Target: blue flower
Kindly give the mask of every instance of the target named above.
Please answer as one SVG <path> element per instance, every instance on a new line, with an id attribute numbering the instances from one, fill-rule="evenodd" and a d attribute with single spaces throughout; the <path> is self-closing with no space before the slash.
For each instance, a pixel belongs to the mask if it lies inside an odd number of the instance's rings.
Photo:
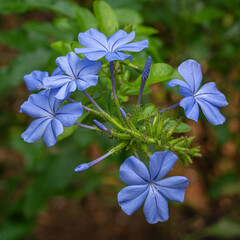
<path id="1" fill-rule="evenodd" d="M 31 91 L 41 90 L 43 89 L 47 91 L 42 91 L 41 94 L 47 94 L 49 93 L 49 89 L 45 86 L 44 87 L 43 80 L 44 78 L 49 77 L 49 76 L 48 72 L 38 71 L 40 70 L 36 70 L 32 72 L 31 73 L 24 76 L 24 81 L 26 85 L 28 90 Z M 64 74 L 58 66 L 53 72 L 51 76 L 54 76 Z"/>
<path id="2" fill-rule="evenodd" d="M 165 151 L 163 152 L 155 152 L 150 158 L 149 167 L 150 175 L 145 165 L 138 159 L 133 156 L 126 159 L 120 168 L 119 175 L 122 181 L 130 186 L 123 188 L 118 195 L 118 202 L 124 212 L 129 215 L 133 214 L 143 203 L 146 198 L 146 200 L 143 209 L 147 222 L 151 224 L 168 220 L 169 216 L 168 209 L 168 202 L 167 200 L 179 202 L 183 202 L 184 198 L 185 190 L 189 183 L 187 178 L 181 176 L 177 176 L 161 179 L 172 169 L 178 157 L 173 153 L 169 151 Z"/>
<path id="3" fill-rule="evenodd" d="M 57 65 L 63 73 L 63 74 L 55 76 L 47 77 L 43 79 L 43 84 L 48 88 L 54 89 L 58 88 L 58 90 L 55 97 L 61 100 L 67 98 L 69 94 L 73 92 L 77 89 L 83 91 L 89 87 L 97 85 L 98 79 L 98 75 L 96 75 L 101 69 L 101 62 L 90 61 L 86 58 L 80 59 L 75 53 L 71 52 L 64 56 L 58 57 L 56 60 Z"/>
<path id="4" fill-rule="evenodd" d="M 57 136 L 63 132 L 63 127 L 69 127 L 73 125 L 79 117 L 81 117 L 83 111 L 81 103 L 71 103 L 60 107 L 64 100 L 59 100 L 54 97 L 56 93 L 56 90 L 51 90 L 49 95 L 35 94 L 30 95 L 27 101 L 22 104 L 20 111 L 25 113 L 30 116 L 36 118 L 30 125 L 26 131 L 21 134 L 21 136 L 26 142 L 31 143 L 35 142 L 41 138 L 44 133 L 43 139 L 45 143 L 48 147 L 53 146 L 57 140 Z"/>
<path id="5" fill-rule="evenodd" d="M 90 29 L 84 33 L 80 33 L 78 37 L 79 43 L 86 48 L 76 48 L 75 51 L 76 53 L 83 54 L 90 60 L 97 60 L 105 56 L 105 59 L 109 62 L 116 60 L 124 60 L 128 58 L 132 61 L 132 56 L 121 52 L 122 51 L 138 52 L 148 47 L 148 40 L 143 40 L 143 41 L 128 43 L 135 38 L 135 33 L 134 31 L 128 34 L 124 30 L 119 30 L 108 39 L 104 34 L 95 29 Z"/>
<path id="6" fill-rule="evenodd" d="M 194 120 L 198 123 L 199 111 L 199 104 L 207 120 L 214 125 L 222 124 L 225 120 L 225 118 L 219 111 L 218 107 L 224 107 L 228 104 L 224 95 L 216 88 L 216 84 L 213 82 L 208 83 L 204 85 L 199 89 L 202 79 L 202 74 L 200 64 L 193 60 L 187 60 L 181 64 L 178 68 L 179 72 L 186 82 L 176 79 L 170 81 L 167 85 L 169 87 L 173 87 L 179 84 L 179 93 L 185 97 L 180 101 L 179 105 L 184 108 L 186 116 L 190 119 Z"/>

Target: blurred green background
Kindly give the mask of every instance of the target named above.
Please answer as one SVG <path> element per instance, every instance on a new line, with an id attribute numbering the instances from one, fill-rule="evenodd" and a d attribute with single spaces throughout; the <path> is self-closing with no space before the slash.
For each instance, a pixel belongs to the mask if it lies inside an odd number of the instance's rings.
<path id="1" fill-rule="evenodd" d="M 151 225 L 146 223 L 141 209 L 130 217 L 123 213 L 117 203 L 117 193 L 123 186 L 118 177 L 119 164 L 128 156 L 124 152 L 110 157 L 101 164 L 81 174 L 75 174 L 73 170 L 80 163 L 92 160 L 104 154 L 114 143 L 105 136 L 101 136 L 84 129 L 78 129 L 70 136 L 57 143 L 54 147 L 47 149 L 41 141 L 31 144 L 25 143 L 19 136 L 26 129 L 31 120 L 28 116 L 19 113 L 20 106 L 30 95 L 23 82 L 23 76 L 34 70 L 52 70 L 56 56 L 64 55 L 71 50 L 70 41 L 77 41 L 78 33 L 99 25 L 93 14 L 93 1 L 85 0 L 78 1 L 56 0 L 0 0 L 0 144 L 0 240 L 30 239 L 37 240 L 110 239 L 166 239 L 170 240 L 217 239 L 240 239 L 240 147 L 240 18 L 240 0 L 234 0 L 119 0 L 106 0 L 117 18 L 120 28 L 132 23 L 139 39 L 149 38 L 150 48 L 142 53 L 134 54 L 135 59 L 141 66 L 150 54 L 155 61 L 168 63 L 175 68 L 183 61 L 191 58 L 200 62 L 204 76 L 204 83 L 212 81 L 216 82 L 218 89 L 226 95 L 229 104 L 225 109 L 221 109 L 227 120 L 223 125 L 213 127 L 202 117 L 199 124 L 186 120 L 193 130 L 187 135 L 196 135 L 203 157 L 195 159 L 193 164 L 186 168 L 179 162 L 173 170 L 174 174 L 183 175 L 189 178 L 190 184 L 186 192 L 185 202 L 181 204 L 170 204 L 170 221 Z M 149 100 L 161 107 L 169 106 L 180 100 L 181 96 L 165 88 L 163 83 L 151 85 Z M 135 101 L 135 97 L 130 97 L 131 102 Z"/>

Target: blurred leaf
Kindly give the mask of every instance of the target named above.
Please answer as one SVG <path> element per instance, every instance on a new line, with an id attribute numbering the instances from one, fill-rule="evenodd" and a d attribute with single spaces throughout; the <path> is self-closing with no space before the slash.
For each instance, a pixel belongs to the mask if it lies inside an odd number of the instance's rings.
<path id="1" fill-rule="evenodd" d="M 93 7 L 94 11 L 100 31 L 104 33 L 108 37 L 109 37 L 117 31 L 119 27 L 117 18 L 113 10 L 108 4 L 103 1 L 96 1 L 93 3 Z"/>
<path id="2" fill-rule="evenodd" d="M 177 133 L 181 133 L 188 132 L 192 129 L 191 128 L 188 124 L 184 123 L 180 123 L 180 124 L 176 129 L 174 132 Z M 177 122 L 174 120 L 170 120 L 166 126 L 166 128 L 170 128 Z"/>
<path id="3" fill-rule="evenodd" d="M 97 28 L 97 22 L 95 17 L 91 11 L 86 8 L 79 7 L 76 11 L 76 17 L 77 23 L 80 28 L 81 31 L 84 32 L 91 28 Z"/>
<path id="4" fill-rule="evenodd" d="M 226 173 L 228 174 L 218 176 L 213 182 L 210 187 L 209 192 L 210 197 L 215 199 L 223 196 L 230 195 L 234 195 L 239 194 L 240 190 L 240 184 L 238 180 L 238 173 L 236 172 L 229 172 L 231 173 Z"/>
<path id="5" fill-rule="evenodd" d="M 51 46 L 54 50 L 60 51 L 62 55 L 66 55 L 70 52 L 73 51 L 72 47 L 72 43 L 69 41 L 59 41 L 52 43 Z"/>
<path id="6" fill-rule="evenodd" d="M 88 129 L 80 128 L 81 127 L 77 128 L 73 136 L 76 143 L 81 149 L 85 149 L 90 145 L 94 138 L 95 138 L 96 134 L 95 132 Z"/>
<path id="7" fill-rule="evenodd" d="M 64 127 L 64 132 L 57 137 L 57 142 L 58 142 L 72 135 L 75 130 L 76 130 L 77 126 L 73 125 L 69 127 Z"/>
<path id="8" fill-rule="evenodd" d="M 0 69 L 0 90 L 16 86 L 17 85 L 22 82 L 23 82 L 23 76 L 30 73 L 34 70 L 42 70 L 44 65 L 45 65 L 50 56 L 50 51 L 47 50 L 42 48 L 38 48 L 36 51 L 28 52 L 24 53 L 20 55 L 14 60 L 12 62 L 10 66 L 10 67 Z"/>
<path id="9" fill-rule="evenodd" d="M 219 239 L 231 239 L 240 238 L 240 222 L 232 219 L 226 218 L 224 218 L 222 219 L 211 226 L 206 228 L 203 232 L 203 236 L 216 237 Z"/>
<path id="10" fill-rule="evenodd" d="M 132 9 L 124 8 L 120 9 L 114 9 L 114 11 L 116 15 L 120 26 L 123 27 L 128 24 L 137 24 L 137 25 L 142 23 L 143 22 L 143 18 L 142 17 L 139 13 L 139 12 Z"/>
<path id="11" fill-rule="evenodd" d="M 197 23 L 208 22 L 215 20 L 222 19 L 224 15 L 224 11 L 221 10 L 217 8 L 211 7 L 207 6 L 209 7 L 204 8 L 200 11 L 198 12 L 193 15 L 193 21 Z"/>
<path id="12" fill-rule="evenodd" d="M 158 33 L 158 31 L 154 28 L 146 26 L 140 25 L 136 27 L 136 35 L 139 36 L 150 36 Z"/>

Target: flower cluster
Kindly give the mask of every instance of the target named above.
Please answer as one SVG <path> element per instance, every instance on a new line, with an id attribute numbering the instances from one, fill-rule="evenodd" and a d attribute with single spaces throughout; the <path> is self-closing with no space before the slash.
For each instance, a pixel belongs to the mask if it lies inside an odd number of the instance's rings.
<path id="1" fill-rule="evenodd" d="M 64 132 L 64 127 L 70 127 L 74 125 L 103 133 L 118 139 L 120 143 L 103 156 L 89 163 L 83 163 L 76 168 L 74 172 L 82 172 L 111 155 L 125 148 L 135 155 L 126 159 L 120 168 L 119 175 L 121 180 L 128 185 L 118 193 L 118 202 L 124 212 L 129 215 L 133 214 L 145 201 L 143 209 L 147 222 L 152 223 L 165 221 L 169 218 L 168 207 L 168 201 L 183 202 L 185 191 L 190 181 L 186 178 L 181 176 L 170 177 L 162 179 L 173 167 L 178 158 L 176 154 L 186 164 L 192 161 L 191 157 L 200 156 L 199 147 L 190 147 L 193 138 L 181 137 L 176 138 L 172 135 L 182 121 L 174 121 L 174 125 L 169 125 L 170 119 L 165 115 L 167 109 L 157 110 L 145 120 L 144 124 L 140 126 L 141 122 L 138 118 L 141 110 L 141 100 L 145 84 L 151 70 L 151 56 L 147 60 L 142 75 L 142 80 L 136 106 L 132 115 L 126 114 L 117 97 L 114 76 L 114 61 L 118 60 L 122 61 L 128 59 L 132 60 L 132 56 L 121 51 L 138 52 L 148 47 L 148 40 L 133 42 L 135 35 L 134 31 L 128 34 L 124 30 L 119 30 L 108 39 L 104 34 L 95 29 L 91 29 L 79 35 L 79 43 L 84 47 L 75 49 L 76 53 L 70 52 L 65 56 L 61 56 L 56 59 L 57 67 L 49 77 L 49 72 L 34 71 L 23 78 L 29 91 L 39 91 L 30 95 L 27 101 L 22 104 L 19 111 L 35 118 L 25 132 L 21 135 L 24 141 L 31 143 L 38 141 L 42 136 L 45 143 L 48 147 L 53 146 L 57 141 L 57 136 Z M 180 106 L 184 108 L 186 116 L 198 122 L 199 114 L 199 105 L 210 123 L 215 125 L 221 124 L 226 120 L 217 108 L 226 106 L 227 102 L 224 95 L 217 90 L 215 83 L 207 83 L 200 88 L 202 77 L 201 67 L 195 60 L 187 60 L 180 65 L 178 70 L 185 81 L 175 79 L 168 82 L 167 86 L 172 87 L 179 85 L 179 93 L 185 97 L 178 103 L 166 109 Z M 87 88 L 96 86 L 98 82 L 98 74 L 102 66 L 101 61 L 96 61 L 104 57 L 109 62 L 111 83 L 112 83 L 113 102 L 116 108 L 116 112 L 114 116 L 103 110 L 87 92 Z M 114 129 L 109 129 L 96 119 L 93 126 L 82 124 L 80 118 L 84 110 L 106 122 L 110 122 Z M 69 96 L 77 90 L 82 92 L 89 100 L 96 110 L 75 101 Z M 141 158 L 149 159 L 149 172 L 147 169 Z M 77 54 L 85 54 L 81 60 Z M 65 100 L 71 102 L 65 104 Z"/>

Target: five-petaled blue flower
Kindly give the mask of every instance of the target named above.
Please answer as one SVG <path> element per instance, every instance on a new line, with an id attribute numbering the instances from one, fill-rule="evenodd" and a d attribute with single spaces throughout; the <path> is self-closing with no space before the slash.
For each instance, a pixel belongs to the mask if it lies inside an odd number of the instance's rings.
<path id="1" fill-rule="evenodd" d="M 48 72 L 38 71 L 40 70 L 36 70 L 32 72 L 31 73 L 24 76 L 24 81 L 29 91 L 33 91 L 40 90 L 45 89 L 39 93 L 41 94 L 49 94 L 50 89 L 44 86 L 43 81 L 43 79 L 49 76 L 49 74 Z M 58 66 L 53 72 L 51 76 L 61 75 L 64 74 Z"/>
<path id="2" fill-rule="evenodd" d="M 119 30 L 115 33 L 108 39 L 104 34 L 95 29 L 90 29 L 84 33 L 80 33 L 78 37 L 79 43 L 86 48 L 75 48 L 75 52 L 79 54 L 83 54 L 90 60 L 97 60 L 105 56 L 105 59 L 109 62 L 116 60 L 124 60 L 128 58 L 132 61 L 132 56 L 121 52 L 122 51 L 138 52 L 148 47 L 148 40 L 144 40 L 142 41 L 129 43 L 135 38 L 135 33 L 134 31 L 128 34 L 124 30 Z"/>
<path id="3" fill-rule="evenodd" d="M 54 89 L 58 88 L 58 90 L 55 97 L 61 100 L 66 98 L 73 92 L 77 89 L 83 91 L 89 87 L 97 85 L 98 79 L 98 75 L 95 75 L 101 70 L 101 62 L 91 61 L 86 58 L 80 59 L 75 53 L 71 52 L 64 56 L 58 57 L 56 60 L 57 65 L 63 73 L 63 74 L 58 75 L 44 78 L 43 81 L 44 86 L 48 88 Z"/>
<path id="4" fill-rule="evenodd" d="M 179 202 L 183 202 L 184 198 L 185 190 L 189 183 L 187 178 L 180 176 L 169 177 L 164 179 L 161 179 L 172 169 L 178 157 L 173 153 L 169 151 L 162 152 L 155 152 L 150 158 L 149 167 L 150 175 L 145 165 L 138 159 L 133 156 L 126 159 L 120 168 L 119 175 L 121 180 L 125 183 L 129 185 L 121 190 L 118 195 L 118 202 L 124 212 L 129 215 L 133 214 L 143 203 L 146 198 L 146 200 L 143 209 L 147 222 L 151 223 L 151 224 L 168 220 L 169 216 L 168 207 L 168 202 L 167 200 Z"/>
<path id="5" fill-rule="evenodd" d="M 63 106 L 59 108 L 63 102 L 63 100 L 59 100 L 55 98 L 56 90 L 51 90 L 49 95 L 37 94 L 33 94 L 29 96 L 28 101 L 24 102 L 21 107 L 20 111 L 25 113 L 32 117 L 37 118 L 31 123 L 26 131 L 21 134 L 21 137 L 27 142 L 31 143 L 35 142 L 41 138 L 44 133 L 43 139 L 45 143 L 48 147 L 52 146 L 56 143 L 57 139 L 56 139 L 59 134 L 63 133 L 63 127 L 69 127 L 73 125 L 76 121 L 82 115 L 83 111 L 81 103 L 71 103 Z"/>
<path id="6" fill-rule="evenodd" d="M 198 104 L 199 104 L 204 114 L 210 123 L 214 125 L 222 124 L 225 120 L 225 118 L 219 111 L 218 107 L 223 107 L 228 104 L 224 95 L 216 88 L 216 84 L 213 82 L 208 83 L 204 85 L 199 89 L 202 79 L 202 74 L 200 64 L 193 60 L 187 60 L 181 64 L 178 68 L 179 72 L 186 82 L 176 79 L 170 81 L 167 85 L 169 87 L 173 87 L 179 84 L 179 93 L 185 97 L 180 101 L 179 105 L 184 108 L 186 116 L 190 119 L 194 120 L 198 123 L 199 112 L 199 108 Z"/>

